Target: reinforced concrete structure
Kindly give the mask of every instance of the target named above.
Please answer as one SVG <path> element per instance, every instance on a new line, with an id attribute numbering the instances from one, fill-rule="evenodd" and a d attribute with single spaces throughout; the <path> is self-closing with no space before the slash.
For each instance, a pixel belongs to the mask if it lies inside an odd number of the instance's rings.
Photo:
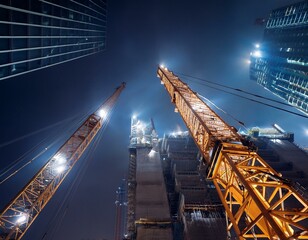
<path id="1" fill-rule="evenodd" d="M 206 179 L 206 172 L 207 166 L 201 157 L 200 153 L 188 132 L 175 132 L 165 135 L 160 141 L 160 149 L 170 209 L 170 214 L 173 221 L 173 239 L 226 239 L 231 236 L 226 230 L 226 223 L 225 210 L 222 205 L 212 181 Z M 293 143 L 295 134 L 285 131 L 275 123 L 273 127 L 265 128 L 259 128 L 257 127 L 250 129 L 246 136 L 249 141 L 253 142 L 258 150 L 258 154 L 267 159 L 269 164 L 291 182 L 293 187 L 302 195 L 307 199 L 308 177 L 308 157 L 307 152 L 297 146 Z M 238 224 L 245 225 L 243 221 Z"/>
<path id="2" fill-rule="evenodd" d="M 261 128 L 255 127 L 250 129 L 248 133 L 249 139 L 251 141 L 255 144 L 258 149 L 258 153 L 263 157 L 267 159 L 268 164 L 269 164 L 278 172 L 282 173 L 283 177 L 293 182 L 293 186 L 299 191 L 303 192 L 308 197 L 307 193 L 308 187 L 308 155 L 305 150 L 300 148 L 293 143 L 294 139 L 294 134 L 285 131 L 280 127 L 276 124 L 274 124 L 273 127 L 265 128 Z"/>
<path id="3" fill-rule="evenodd" d="M 133 117 L 131 124 L 131 131 L 129 153 L 128 194 L 127 231 L 124 238 L 131 239 L 143 240 L 147 239 L 172 240 L 172 226 L 169 212 L 169 208 L 161 165 L 157 134 L 156 134 L 153 121 L 148 124 L 146 124 Z"/>
<path id="4" fill-rule="evenodd" d="M 270 15 L 267 22 L 262 43 L 256 45 L 256 49 L 251 54 L 250 78 L 265 88 L 305 113 L 308 114 L 308 50 L 307 46 L 308 38 L 308 1 L 303 1 L 273 10 Z"/>
<path id="5" fill-rule="evenodd" d="M 226 224 L 226 220 L 223 207 L 219 199 L 214 186 L 211 182 L 206 180 L 205 173 L 206 167 L 199 155 L 199 151 L 190 135 L 186 132 L 176 132 L 165 135 L 161 142 L 161 154 L 170 207 L 170 212 L 174 223 L 173 239 L 192 239 L 196 240 L 206 239 L 210 240 L 227 238 Z"/>
<path id="6" fill-rule="evenodd" d="M 106 37 L 106 0 L 80 0 L 68 1 L 46 0 L 24 0 L 20 1 L 2 0 L 0 4 L 0 80 L 8 78 L 76 59 L 96 53 L 105 49 Z"/>
<path id="7" fill-rule="evenodd" d="M 193 140 L 188 132 L 176 132 L 165 134 L 162 139 L 158 139 L 155 130 L 153 121 L 147 124 L 133 118 L 131 123 L 129 175 L 128 180 L 128 194 L 127 231 L 124 239 L 152 239 L 201 240 L 232 239 L 234 232 L 227 232 L 227 222 L 225 210 L 218 196 L 217 191 L 212 181 L 206 179 L 208 168 Z M 306 152 L 298 147 L 293 143 L 294 137 L 293 133 L 286 132 L 275 123 L 271 128 L 252 128 L 246 133 L 241 133 L 243 137 L 252 142 L 251 149 L 257 148 L 257 152 L 266 159 L 273 168 L 282 174 L 303 197 L 307 199 L 308 173 L 308 156 Z M 285 207 L 294 207 L 293 202 L 287 202 Z M 246 226 L 245 220 L 240 220 L 238 225 Z"/>

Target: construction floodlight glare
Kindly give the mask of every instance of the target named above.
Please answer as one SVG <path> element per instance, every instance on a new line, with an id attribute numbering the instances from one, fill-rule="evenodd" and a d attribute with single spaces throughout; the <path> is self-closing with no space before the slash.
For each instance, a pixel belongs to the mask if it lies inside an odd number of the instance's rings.
<path id="1" fill-rule="evenodd" d="M 55 169 L 58 174 L 59 174 L 66 170 L 66 165 L 59 165 L 61 166 L 57 166 Z"/>
<path id="2" fill-rule="evenodd" d="M 26 214 L 22 214 L 20 215 L 19 215 L 16 221 L 17 224 L 21 224 L 25 222 L 27 219 L 27 218 Z"/>
<path id="3" fill-rule="evenodd" d="M 99 110 L 99 113 L 98 113 L 101 118 L 104 119 L 107 115 L 107 111 L 103 109 Z"/>
<path id="4" fill-rule="evenodd" d="M 64 156 L 60 155 L 53 157 L 55 158 L 55 162 L 58 164 L 62 164 L 66 162 L 66 158 Z"/>
<path id="5" fill-rule="evenodd" d="M 256 51 L 254 51 L 253 54 L 254 57 L 261 57 L 262 55 L 260 51 L 258 50 Z"/>
<path id="6" fill-rule="evenodd" d="M 160 64 L 160 68 L 165 69 L 163 70 L 168 70 L 168 69 L 164 64 Z"/>
<path id="7" fill-rule="evenodd" d="M 152 149 L 148 155 L 150 157 L 154 157 L 155 155 L 155 151 L 153 150 Z"/>
<path id="8" fill-rule="evenodd" d="M 145 130 L 145 124 L 144 126 L 143 122 L 138 121 L 136 125 L 137 129 L 143 131 Z"/>

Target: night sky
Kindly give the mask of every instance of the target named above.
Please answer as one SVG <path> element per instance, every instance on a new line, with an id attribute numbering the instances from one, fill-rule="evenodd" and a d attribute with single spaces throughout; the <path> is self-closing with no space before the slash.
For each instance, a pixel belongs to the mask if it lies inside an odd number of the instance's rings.
<path id="1" fill-rule="evenodd" d="M 127 82 L 127 87 L 122 93 L 110 121 L 95 151 L 91 149 L 86 154 L 87 158 L 81 158 L 50 202 L 30 228 L 23 239 L 48 239 L 65 240 L 69 239 L 84 240 L 113 239 L 115 217 L 115 192 L 127 172 L 130 125 L 130 117 L 135 113 L 140 119 L 147 120 L 153 117 L 159 137 L 174 130 L 185 130 L 184 125 L 179 115 L 175 113 L 167 93 L 156 76 L 157 65 L 163 64 L 173 71 L 203 78 L 218 83 L 238 88 L 278 100 L 276 97 L 249 79 L 249 67 L 246 62 L 255 43 L 262 41 L 263 27 L 254 24 L 256 18 L 267 17 L 271 9 L 277 8 L 298 1 L 284 0 L 210 0 L 206 1 L 162 0 L 109 0 L 108 5 L 107 48 L 105 52 L 50 68 L 0 82 L 0 106 L 1 110 L 0 129 L 0 167 L 4 168 L 32 148 L 39 145 L 26 156 L 24 162 L 29 160 L 58 138 L 62 137 L 52 148 L 9 181 L 0 186 L 0 208 L 2 208 L 27 181 L 46 161 L 63 141 L 77 126 L 77 122 L 101 104 L 123 81 Z M 276 123 L 286 130 L 295 133 L 295 143 L 304 146 L 308 146 L 308 128 L 307 119 L 292 115 L 199 85 L 186 78 L 181 79 L 189 83 L 193 90 L 210 99 L 227 112 L 243 122 L 248 127 L 268 127 Z M 239 126 L 225 115 L 221 115 L 230 125 Z"/>

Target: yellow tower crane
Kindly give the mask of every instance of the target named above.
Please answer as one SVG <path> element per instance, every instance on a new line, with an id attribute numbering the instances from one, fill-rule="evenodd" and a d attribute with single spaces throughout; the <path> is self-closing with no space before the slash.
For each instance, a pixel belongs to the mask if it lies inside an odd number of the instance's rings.
<path id="1" fill-rule="evenodd" d="M 59 149 L 48 161 L 30 181 L 18 194 L 4 209 L 0 214 L 0 240 L 10 240 L 21 239 L 27 230 L 54 194 L 64 179 L 78 160 L 94 138 L 100 129 L 107 124 L 109 116 L 120 94 L 125 87 L 125 83 L 122 83 L 115 91 L 112 96 L 107 99 L 94 113 L 89 116 L 73 134 Z"/>
<path id="2" fill-rule="evenodd" d="M 238 134 L 234 128 L 230 126 L 225 122 L 205 103 L 190 88 L 168 69 L 163 67 L 158 67 L 157 74 L 169 94 L 171 98 L 171 102 L 175 104 L 175 111 L 180 113 L 195 142 L 202 154 L 209 168 L 208 178 L 212 180 L 224 207 L 228 218 L 227 231 L 234 231 L 239 239 L 273 239 L 277 240 L 294 239 L 308 239 L 308 200 L 298 193 L 289 181 L 283 179 L 281 175 L 268 165 L 266 161 L 259 156 L 256 152 L 244 144 L 244 139 Z"/>

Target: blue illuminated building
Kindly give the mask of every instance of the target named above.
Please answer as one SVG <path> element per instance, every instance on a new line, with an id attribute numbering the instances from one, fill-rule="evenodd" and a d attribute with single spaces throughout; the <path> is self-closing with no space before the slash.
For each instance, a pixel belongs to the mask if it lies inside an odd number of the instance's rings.
<path id="1" fill-rule="evenodd" d="M 106 32 L 106 0 L 76 0 L 72 1 L 60 0 L 2 0 L 0 4 L 0 80 L 8 78 L 51 66 L 76 59 L 105 50 Z"/>
<path id="2" fill-rule="evenodd" d="M 308 1 L 303 1 L 288 6 L 273 10 L 270 15 L 267 21 L 262 43 L 256 46 L 255 50 L 251 54 L 250 78 L 276 95 L 284 99 L 290 104 L 294 106 L 304 113 L 308 114 Z"/>

